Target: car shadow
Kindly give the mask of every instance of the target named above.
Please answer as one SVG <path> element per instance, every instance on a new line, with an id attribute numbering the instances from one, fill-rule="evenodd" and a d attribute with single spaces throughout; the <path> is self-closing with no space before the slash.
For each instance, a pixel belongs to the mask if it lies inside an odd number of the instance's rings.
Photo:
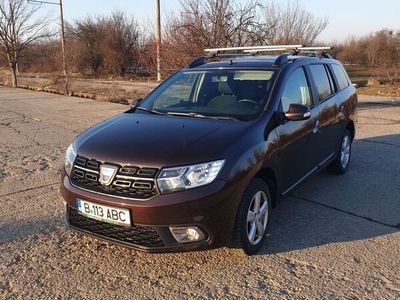
<path id="1" fill-rule="evenodd" d="M 354 142 L 350 168 L 346 174 L 341 176 L 331 174 L 326 171 L 312 177 L 308 182 L 279 203 L 272 213 L 266 241 L 259 255 L 292 251 L 335 243 L 340 243 L 366 239 L 394 233 L 400 231 L 400 188 L 399 184 L 400 178 L 398 171 L 400 167 L 400 135 L 389 135 L 358 140 Z"/>

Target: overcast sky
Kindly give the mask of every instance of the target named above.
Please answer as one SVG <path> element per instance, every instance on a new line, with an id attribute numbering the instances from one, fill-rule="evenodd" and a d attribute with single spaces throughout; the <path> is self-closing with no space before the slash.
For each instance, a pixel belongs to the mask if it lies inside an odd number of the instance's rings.
<path id="1" fill-rule="evenodd" d="M 322 17 L 327 16 L 329 20 L 329 24 L 327 28 L 321 35 L 320 40 L 325 41 L 342 40 L 352 35 L 356 36 L 360 36 L 383 28 L 387 28 L 400 30 L 400 0 L 336 0 L 332 1 L 310 0 L 299 0 L 302 5 L 316 16 Z M 108 0 L 64 0 L 65 19 L 71 20 L 89 15 L 107 14 L 116 8 L 132 14 L 142 23 L 150 23 L 153 18 L 155 0 L 120 0 L 116 1 Z M 161 0 L 162 13 L 167 14 L 171 12 L 176 11 L 179 6 L 179 0 Z M 288 0 L 276 0 L 277 3 L 286 3 Z M 239 0 L 244 2 L 247 0 Z"/>

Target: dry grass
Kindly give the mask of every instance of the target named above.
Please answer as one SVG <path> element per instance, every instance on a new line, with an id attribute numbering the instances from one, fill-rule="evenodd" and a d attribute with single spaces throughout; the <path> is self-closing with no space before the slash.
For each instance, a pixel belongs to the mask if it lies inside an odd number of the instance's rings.
<path id="1" fill-rule="evenodd" d="M 359 94 L 368 95 L 391 97 L 393 97 L 400 98 L 400 84 L 394 85 L 386 84 L 388 85 L 370 86 L 361 87 L 357 90 Z"/>
<path id="2" fill-rule="evenodd" d="M 377 96 L 396 97 L 400 97 L 400 71 L 395 79 L 396 83 L 394 84 L 390 84 L 388 74 L 388 70 L 381 68 L 367 68 L 350 66 L 346 66 L 347 71 L 353 83 L 357 84 L 361 87 L 357 90 L 360 94 Z M 370 86 L 367 85 L 369 78 L 373 78 L 378 84 Z M 389 74 L 393 75 L 393 72 L 390 72 Z"/>

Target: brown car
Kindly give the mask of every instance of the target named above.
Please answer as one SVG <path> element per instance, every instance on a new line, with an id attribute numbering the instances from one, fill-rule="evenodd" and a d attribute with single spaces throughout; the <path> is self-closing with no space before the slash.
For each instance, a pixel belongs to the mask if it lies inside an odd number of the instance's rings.
<path id="1" fill-rule="evenodd" d="M 327 167 L 333 172 L 341 174 L 346 172 L 350 162 L 351 148 L 355 133 L 356 90 L 340 63 L 319 49 L 292 46 L 292 53 L 278 56 L 265 56 L 252 53 L 267 51 L 274 47 L 263 47 L 231 49 L 209 49 L 210 55 L 193 61 L 188 67 L 176 73 L 162 83 L 144 99 L 135 101 L 129 110 L 90 128 L 78 136 L 67 150 L 61 188 L 66 205 L 66 221 L 72 229 L 149 252 L 193 250 L 221 246 L 241 247 L 249 256 L 259 250 L 265 238 L 271 210 L 282 197 L 290 193 L 310 176 Z M 283 50 L 288 46 L 273 48 Z M 225 54 L 230 51 L 241 52 Z"/>

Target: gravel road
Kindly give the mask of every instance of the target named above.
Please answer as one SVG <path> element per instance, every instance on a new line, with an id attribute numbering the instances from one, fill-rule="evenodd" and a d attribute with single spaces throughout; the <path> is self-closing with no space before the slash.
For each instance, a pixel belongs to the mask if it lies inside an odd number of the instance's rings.
<path id="1" fill-rule="evenodd" d="M 59 169 L 62 164 L 65 149 L 79 132 L 95 123 L 125 110 L 127 106 L 22 90 L 0 87 L 0 299 L 181 299 L 194 298 L 333 299 L 400 299 L 400 100 L 361 97 L 357 138 L 354 144 L 351 167 L 347 174 L 339 177 L 323 173 L 315 177 L 280 204 L 273 212 L 268 239 L 259 255 L 247 257 L 237 250 L 223 248 L 209 251 L 178 254 L 146 254 L 75 233 L 65 229 L 63 221 L 63 201 L 59 191 Z"/>

